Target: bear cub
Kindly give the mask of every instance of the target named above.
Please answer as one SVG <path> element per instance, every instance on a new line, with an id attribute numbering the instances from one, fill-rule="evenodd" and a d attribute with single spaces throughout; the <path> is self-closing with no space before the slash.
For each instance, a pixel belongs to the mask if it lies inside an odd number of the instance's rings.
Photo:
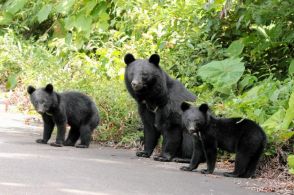
<path id="1" fill-rule="evenodd" d="M 199 107 L 194 107 L 189 104 L 184 102 L 181 106 L 183 113 L 183 122 L 188 132 L 195 137 L 200 136 L 206 157 L 207 169 L 200 171 L 205 174 L 212 174 L 214 170 L 217 156 L 217 148 L 233 153 L 236 153 L 235 166 L 234 171 L 229 173 L 229 172 L 224 173 L 224 176 L 231 177 L 237 177 L 248 178 L 254 176 L 257 164 L 265 148 L 267 138 L 262 128 L 252 120 L 239 118 L 217 118 L 212 115 L 207 104 L 203 104 Z M 199 164 L 198 156 L 193 154 L 189 167 L 182 167 L 181 170 L 190 171 L 197 168 Z"/>
<path id="2" fill-rule="evenodd" d="M 57 133 L 56 142 L 51 144 L 51 146 L 61 147 L 62 146 L 74 146 L 78 139 L 80 138 L 81 142 L 75 147 L 82 148 L 88 148 L 91 140 L 91 135 L 94 129 L 98 126 L 99 122 L 99 118 L 98 111 L 94 102 L 87 96 L 81 93 L 77 92 L 70 92 L 58 93 L 53 90 L 53 84 L 48 84 L 45 88 L 41 88 L 37 89 L 31 86 L 26 89 L 30 96 L 30 100 L 34 107 L 37 112 L 42 115 L 44 126 L 43 139 L 37 139 L 36 142 L 39 143 L 46 144 L 50 138 L 55 125 L 57 126 Z M 70 130 L 67 139 L 65 140 L 66 127 L 67 123 L 70 127 Z"/>

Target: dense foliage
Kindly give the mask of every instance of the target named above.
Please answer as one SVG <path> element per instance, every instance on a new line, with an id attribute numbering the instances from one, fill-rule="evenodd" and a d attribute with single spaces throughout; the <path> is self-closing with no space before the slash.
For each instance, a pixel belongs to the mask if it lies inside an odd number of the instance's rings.
<path id="1" fill-rule="evenodd" d="M 198 0 L 132 0 L 128 1 L 116 0 L 65 0 L 61 1 L 49 0 L 9 0 L 2 2 L 0 9 L 0 83 L 6 84 L 8 89 L 16 87 L 23 88 L 29 84 L 40 86 L 51 81 L 59 90 L 74 89 L 83 91 L 95 98 L 97 104 L 102 114 L 103 121 L 98 131 L 98 140 L 130 143 L 137 139 L 139 135 L 136 130 L 140 126 L 134 103 L 126 92 L 123 82 L 124 65 L 122 59 L 125 53 L 130 52 L 142 59 L 157 51 L 162 57 L 162 65 L 167 72 L 180 80 L 199 97 L 196 103 L 208 102 L 214 109 L 215 113 L 224 116 L 241 116 L 250 118 L 261 124 L 269 137 L 268 155 L 274 155 L 279 147 L 289 153 L 293 153 L 293 145 L 294 91 L 293 81 L 294 65 L 294 0 Z M 288 161 L 294 161 L 290 155 Z"/>

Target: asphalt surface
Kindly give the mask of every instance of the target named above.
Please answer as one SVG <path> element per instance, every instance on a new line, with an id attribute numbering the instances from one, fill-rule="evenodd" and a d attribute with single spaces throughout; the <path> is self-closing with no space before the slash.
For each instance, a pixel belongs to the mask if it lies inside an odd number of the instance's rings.
<path id="1" fill-rule="evenodd" d="M 178 169 L 184 164 L 155 162 L 151 159 L 136 158 L 134 150 L 114 149 L 93 144 L 87 149 L 80 149 L 72 147 L 63 147 L 59 148 L 35 143 L 36 139 L 41 137 L 42 129 L 40 126 L 30 125 L 25 124 L 26 116 L 14 113 L 4 112 L 3 106 L 0 105 L 0 195 L 29 194 L 43 195 L 60 194 L 75 195 L 73 194 L 90 195 L 127 194 L 170 194 L 225 195 L 233 195 L 264 194 L 249 190 L 245 186 L 256 185 L 255 180 L 226 178 L 221 175 L 222 170 L 217 170 L 215 175 L 206 176 L 196 172 L 183 172 Z"/>

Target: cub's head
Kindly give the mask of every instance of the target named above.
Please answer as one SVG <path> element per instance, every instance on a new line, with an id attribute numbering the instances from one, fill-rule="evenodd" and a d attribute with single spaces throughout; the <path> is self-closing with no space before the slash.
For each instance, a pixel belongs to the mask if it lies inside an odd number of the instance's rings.
<path id="1" fill-rule="evenodd" d="M 186 129 L 190 134 L 194 134 L 203 129 L 208 122 L 209 118 L 209 108 L 207 104 L 202 104 L 198 107 L 195 107 L 190 104 L 183 102 L 181 105 L 181 109 L 183 112 L 182 116 L 182 120 L 183 124 Z"/>
<path id="2" fill-rule="evenodd" d="M 53 85 L 51 84 L 49 84 L 44 88 L 35 89 L 33 86 L 28 86 L 27 91 L 29 93 L 31 102 L 38 113 L 43 114 L 49 111 L 56 103 L 57 99 L 56 95 L 53 90 Z"/>
<path id="3" fill-rule="evenodd" d="M 124 58 L 124 61 L 127 66 L 125 74 L 125 78 L 126 82 L 130 84 L 131 87 L 134 92 L 142 92 L 147 90 L 156 84 L 157 80 L 161 78 L 162 71 L 161 70 L 159 66 L 160 58 L 158 54 L 152 54 L 148 60 L 142 59 L 138 59 L 136 60 L 132 54 L 126 54 Z"/>

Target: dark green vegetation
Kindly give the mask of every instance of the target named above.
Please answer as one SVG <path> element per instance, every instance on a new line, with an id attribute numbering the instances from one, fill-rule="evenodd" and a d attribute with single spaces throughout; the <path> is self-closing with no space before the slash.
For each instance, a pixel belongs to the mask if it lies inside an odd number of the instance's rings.
<path id="1" fill-rule="evenodd" d="M 139 57 L 145 58 L 156 51 L 162 58 L 161 66 L 171 75 L 180 80 L 199 97 L 197 104 L 208 102 L 216 113 L 228 117 L 247 117 L 259 123 L 265 130 L 268 136 L 267 155 L 276 155 L 278 150 L 293 154 L 293 142 L 291 138 L 293 134 L 294 102 L 294 83 L 293 79 L 294 67 L 294 0 L 222 0 L 208 1 L 180 0 L 176 1 L 134 0 L 127 1 L 117 0 L 65 0 L 61 1 L 47 0 L 1 0 L 0 17 L 0 83 L 5 84 L 8 89 L 23 88 L 29 84 L 41 86 L 51 82 L 60 90 L 75 89 L 86 93 L 94 98 L 100 110 L 102 120 L 97 139 L 104 141 L 108 140 L 123 143 L 132 143 L 140 136 L 136 130 L 139 125 L 135 102 L 127 94 L 123 81 L 124 64 L 122 58 L 127 51 Z M 289 156 L 289 164 L 293 165 L 294 158 Z"/>

